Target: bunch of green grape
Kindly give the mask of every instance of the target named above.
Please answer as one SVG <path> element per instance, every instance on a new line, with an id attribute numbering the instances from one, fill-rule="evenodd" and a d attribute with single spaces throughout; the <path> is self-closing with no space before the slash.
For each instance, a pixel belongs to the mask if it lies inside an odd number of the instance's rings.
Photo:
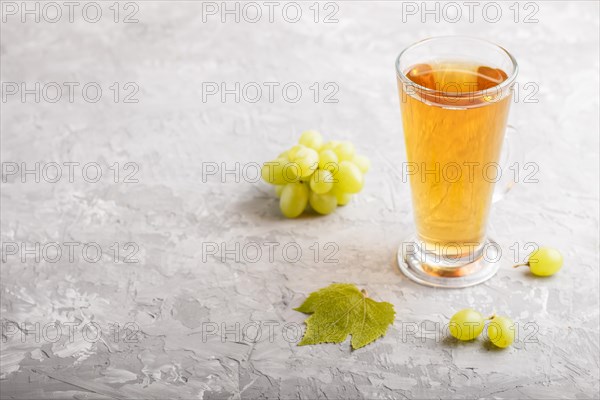
<path id="1" fill-rule="evenodd" d="M 331 141 L 324 143 L 320 132 L 310 130 L 302 133 L 298 143 L 288 150 L 280 154 L 275 160 L 263 164 L 262 171 L 262 178 L 267 182 L 275 185 L 275 191 L 280 200 L 280 208 L 283 215 L 289 218 L 296 218 L 309 206 L 319 214 L 330 214 L 339 206 L 345 205 L 351 200 L 351 196 L 361 191 L 364 184 L 364 174 L 370 169 L 370 162 L 368 158 L 361 155 L 357 155 L 353 143 L 346 141 Z"/>

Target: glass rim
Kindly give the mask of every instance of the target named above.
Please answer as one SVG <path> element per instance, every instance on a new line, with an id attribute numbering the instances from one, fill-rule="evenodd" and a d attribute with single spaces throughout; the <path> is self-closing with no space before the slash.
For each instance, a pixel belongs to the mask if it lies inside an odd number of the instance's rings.
<path id="1" fill-rule="evenodd" d="M 471 36 L 463 35 L 444 35 L 429 37 L 413 43 L 400 52 L 396 59 L 395 64 L 396 74 L 403 82 L 415 87 L 420 91 L 426 94 L 457 98 L 483 96 L 488 95 L 490 90 L 501 91 L 513 84 L 516 79 L 518 72 L 518 63 L 512 54 L 503 47 L 497 44 L 487 40 Z M 491 88 L 487 89 L 462 93 L 450 92 L 427 88 L 414 82 L 407 77 L 405 72 L 400 69 L 400 61 L 403 55 L 408 51 L 422 44 L 440 39 L 464 39 L 477 41 L 481 43 L 495 47 L 508 56 L 513 66 L 513 70 L 506 80 Z"/>

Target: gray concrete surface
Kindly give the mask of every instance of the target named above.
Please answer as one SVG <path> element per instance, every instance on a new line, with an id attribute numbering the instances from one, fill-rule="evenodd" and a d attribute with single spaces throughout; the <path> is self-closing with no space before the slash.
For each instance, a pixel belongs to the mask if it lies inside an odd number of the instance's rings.
<path id="1" fill-rule="evenodd" d="M 41 22 L 21 21 L 21 3 L 3 2 L 0 49 L 3 96 L 1 115 L 3 177 L 1 225 L 3 260 L 1 267 L 2 327 L 0 392 L 3 399 L 126 398 L 146 399 L 355 398 L 507 398 L 534 399 L 599 398 L 598 152 L 599 144 L 599 3 L 563 1 L 518 3 L 518 23 L 510 1 L 490 6 L 477 5 L 471 23 L 463 2 L 461 19 L 441 2 L 442 19 L 422 14 L 421 3 L 365 2 L 320 3 L 317 24 L 311 2 L 301 3 L 301 20 L 293 24 L 294 10 L 279 2 L 269 23 L 268 6 L 261 2 L 262 20 L 251 24 L 256 12 L 247 7 L 238 24 L 229 16 L 221 23 L 220 4 L 177 1 L 120 3 L 117 23 L 111 2 L 97 2 L 103 14 L 97 23 L 93 6 L 75 8 L 71 24 L 64 4 L 60 21 L 51 23 L 56 11 L 39 3 Z M 508 48 L 520 62 L 520 97 L 513 105 L 510 120 L 520 131 L 525 160 L 538 167 L 520 165 L 520 183 L 493 211 L 490 231 L 503 248 L 504 265 L 496 277 L 480 286 L 462 290 L 437 290 L 416 285 L 402 276 L 395 265 L 395 251 L 412 226 L 409 187 L 401 180 L 400 163 L 405 160 L 393 65 L 396 54 L 415 40 L 440 34 L 466 34 L 490 39 Z M 364 190 L 351 204 L 326 217 L 307 216 L 297 220 L 283 220 L 270 186 L 253 182 L 255 164 L 270 159 L 292 143 L 305 128 L 319 128 L 327 137 L 352 140 L 374 162 Z M 350 282 L 367 289 L 373 298 L 394 303 L 397 319 L 385 337 L 354 353 L 346 343 L 297 347 L 304 316 L 292 310 L 312 291 L 334 282 Z M 444 335 L 443 326 L 456 310 L 467 307 L 507 315 L 519 323 L 519 339 L 513 347 L 499 352 L 483 339 L 459 344 Z M 522 261 L 530 250 L 528 242 L 557 247 L 566 257 L 562 272 L 543 280 L 509 267 L 515 258 Z M 252 86 L 238 104 L 233 95 L 202 98 L 208 82 L 244 85 L 253 81 L 264 88 L 262 100 L 251 104 Z M 41 84 L 39 104 L 30 92 L 23 101 L 11 83 Z M 291 81 L 302 87 L 302 97 L 295 104 L 283 97 L 280 89 Z M 264 82 L 278 82 L 272 103 Z M 66 82 L 76 82 L 73 101 L 69 101 Z M 63 86 L 63 95 L 55 104 L 56 90 L 51 81 Z M 323 101 L 337 86 L 336 103 Z M 94 104 L 95 86 L 102 88 L 102 97 Z M 321 92 L 318 102 L 313 99 L 315 81 Z M 92 81 L 86 98 L 80 90 Z M 63 174 L 56 183 L 56 163 Z M 496 6 L 503 12 L 494 23 Z"/>

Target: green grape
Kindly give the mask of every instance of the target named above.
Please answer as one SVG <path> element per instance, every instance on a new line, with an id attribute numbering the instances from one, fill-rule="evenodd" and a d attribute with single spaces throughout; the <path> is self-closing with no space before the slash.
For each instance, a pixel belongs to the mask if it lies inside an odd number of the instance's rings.
<path id="1" fill-rule="evenodd" d="M 353 159 L 355 154 L 355 148 L 353 144 L 351 142 L 347 141 L 342 141 L 344 142 L 341 142 L 336 146 L 334 150 L 336 153 L 339 159 L 339 161 L 349 161 Z"/>
<path id="2" fill-rule="evenodd" d="M 289 160 L 289 155 L 288 157 L 289 150 L 287 150 L 279 154 L 277 158 L 283 158 L 287 160 Z"/>
<path id="3" fill-rule="evenodd" d="M 318 167 L 321 169 L 325 169 L 334 172 L 338 169 L 338 158 L 335 152 L 329 149 L 319 151 L 319 158 Z"/>
<path id="4" fill-rule="evenodd" d="M 282 191 L 280 199 L 280 209 L 284 216 L 290 218 L 294 218 L 300 215 L 306 207 L 308 201 L 309 191 L 307 185 L 303 183 L 297 182 L 285 185 Z"/>
<path id="5" fill-rule="evenodd" d="M 293 155 L 294 156 L 290 155 L 290 161 L 295 162 L 299 167 L 299 177 L 304 178 L 308 177 L 317 169 L 319 158 L 318 154 L 313 148 L 303 147 L 303 148 L 296 150 Z"/>
<path id="6" fill-rule="evenodd" d="M 363 186 L 364 182 L 363 175 L 359 168 L 353 163 L 349 161 L 341 161 L 339 165 L 339 169 L 336 174 L 334 172 L 334 177 L 337 181 L 338 189 L 346 193 L 351 193 L 351 194 L 360 192 Z"/>
<path id="7" fill-rule="evenodd" d="M 314 192 L 311 192 L 309 198 L 309 202 L 312 208 L 317 212 L 324 215 L 332 213 L 337 207 L 337 200 L 335 196 L 330 194 L 318 194 Z"/>
<path id="8" fill-rule="evenodd" d="M 472 309 L 463 309 L 453 315 L 450 321 L 449 328 L 450 334 L 457 339 L 465 341 L 474 339 L 483 331 L 484 325 L 484 319 L 480 313 Z"/>
<path id="9" fill-rule="evenodd" d="M 330 150 L 335 151 L 335 150 L 340 143 L 339 141 L 332 140 L 322 145 L 322 146 L 320 149 L 320 151 Z"/>
<path id="10" fill-rule="evenodd" d="M 560 252 L 556 249 L 545 247 L 541 247 L 534 251 L 529 257 L 527 265 L 529 266 L 532 274 L 539 276 L 551 276 L 560 270 L 563 264 L 563 258 Z M 517 265 L 516 267 L 521 265 Z"/>
<path id="11" fill-rule="evenodd" d="M 298 143 L 318 151 L 322 147 L 323 141 L 321 134 L 317 131 L 313 130 L 307 130 L 302 133 Z"/>
<path id="12" fill-rule="evenodd" d="M 300 164 L 296 162 L 292 162 L 288 161 L 285 165 L 283 169 L 283 174 L 285 183 L 291 183 L 298 182 L 301 177 L 301 168 Z"/>
<path id="13" fill-rule="evenodd" d="M 487 335 L 491 342 L 498 347 L 505 348 L 509 346 L 514 342 L 515 336 L 515 328 L 514 324 L 512 320 L 506 317 L 494 316 L 490 318 L 487 330 Z"/>
<path id="14" fill-rule="evenodd" d="M 370 168 L 370 161 L 366 156 L 360 155 L 355 155 L 353 161 L 353 163 L 357 165 L 363 174 L 367 173 Z"/>
<path id="15" fill-rule="evenodd" d="M 307 148 L 307 147 L 301 144 L 300 144 L 292 146 L 286 153 L 287 153 L 287 157 L 290 161 L 291 160 L 295 159 L 297 152 L 303 149 Z"/>
<path id="16" fill-rule="evenodd" d="M 349 203 L 351 199 L 352 195 L 353 194 L 343 192 L 337 188 L 337 185 L 335 185 L 329 193 L 335 196 L 336 196 L 338 206 L 343 206 Z"/>
<path id="17" fill-rule="evenodd" d="M 284 187 L 286 186 L 284 185 L 275 185 L 275 192 L 277 197 L 280 198 Z"/>
<path id="18" fill-rule="evenodd" d="M 327 170 L 317 169 L 310 179 L 310 187 L 312 191 L 318 194 L 323 194 L 328 192 L 332 189 L 333 185 L 333 176 L 331 172 Z"/>
<path id="19" fill-rule="evenodd" d="M 276 185 L 281 185 L 296 181 L 300 166 L 294 165 L 284 158 L 280 158 L 278 159 L 264 163 L 261 172 L 262 178 L 267 182 Z"/>
<path id="20" fill-rule="evenodd" d="M 349 203 L 353 194 L 361 191 L 364 184 L 364 175 L 370 168 L 370 162 L 368 158 L 362 155 L 357 155 L 354 145 L 348 141 L 331 141 L 324 143 L 321 134 L 315 130 L 307 130 L 302 133 L 297 144 L 280 154 L 275 160 L 264 164 L 261 171 L 262 178 L 268 182 L 275 185 L 275 193 L 280 199 L 280 207 L 283 214 L 288 217 L 292 218 L 300 216 L 309 202 L 317 213 L 326 214 L 333 212 L 337 206 L 342 206 Z"/>

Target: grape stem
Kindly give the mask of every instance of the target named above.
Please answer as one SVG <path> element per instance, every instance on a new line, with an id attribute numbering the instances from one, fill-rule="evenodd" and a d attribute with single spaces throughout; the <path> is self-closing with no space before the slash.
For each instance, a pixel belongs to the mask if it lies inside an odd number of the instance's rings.
<path id="1" fill-rule="evenodd" d="M 368 297 L 368 294 L 366 290 L 364 289 L 362 289 L 361 292 L 365 298 Z"/>
<path id="2" fill-rule="evenodd" d="M 517 268 L 522 266 L 526 266 L 528 267 L 530 266 L 529 263 L 521 263 L 523 264 L 518 264 L 513 266 L 513 268 Z"/>
<path id="3" fill-rule="evenodd" d="M 494 319 L 494 317 L 495 319 L 497 315 L 494 313 L 489 317 L 488 316 L 487 320 L 491 320 L 490 321 Z"/>

